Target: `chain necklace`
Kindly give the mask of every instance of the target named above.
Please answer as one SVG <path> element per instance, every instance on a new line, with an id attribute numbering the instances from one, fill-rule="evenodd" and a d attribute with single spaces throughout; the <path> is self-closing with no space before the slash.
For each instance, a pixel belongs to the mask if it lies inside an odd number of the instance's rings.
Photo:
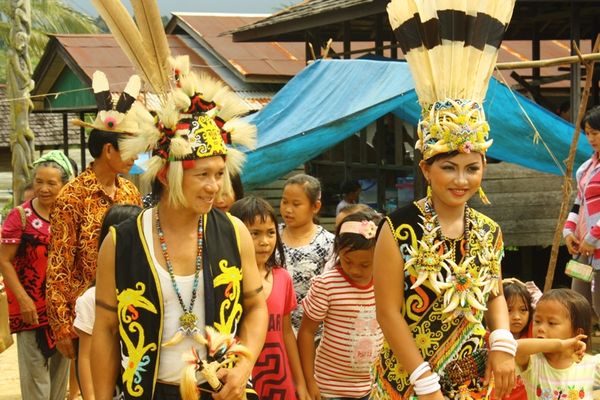
<path id="1" fill-rule="evenodd" d="M 197 233 L 197 248 L 196 265 L 191 299 L 189 308 L 186 308 L 176 281 L 171 261 L 168 254 L 167 245 L 162 228 L 161 229 L 158 207 L 156 207 L 156 226 L 162 252 L 167 268 L 173 288 L 176 294 L 183 313 L 179 319 L 180 327 L 178 331 L 187 336 L 191 336 L 198 332 L 197 324 L 198 318 L 193 312 L 193 308 L 197 295 L 197 291 L 199 283 L 199 276 L 202 269 L 203 222 L 203 216 L 200 216 Z"/>

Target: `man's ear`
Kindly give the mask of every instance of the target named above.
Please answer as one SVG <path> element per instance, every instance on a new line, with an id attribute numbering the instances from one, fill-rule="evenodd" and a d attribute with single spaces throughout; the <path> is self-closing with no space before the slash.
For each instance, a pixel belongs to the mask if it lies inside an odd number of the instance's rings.
<path id="1" fill-rule="evenodd" d="M 107 158 L 110 159 L 115 149 L 112 144 L 108 143 L 105 143 L 102 148 L 102 152 L 101 155 L 103 155 Z"/>

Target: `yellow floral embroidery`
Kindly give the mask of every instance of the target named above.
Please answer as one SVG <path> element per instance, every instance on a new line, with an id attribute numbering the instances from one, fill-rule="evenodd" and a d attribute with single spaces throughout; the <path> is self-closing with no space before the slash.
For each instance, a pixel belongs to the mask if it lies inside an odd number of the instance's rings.
<path id="1" fill-rule="evenodd" d="M 242 313 L 242 306 L 240 303 L 241 290 L 242 272 L 237 266 L 233 266 L 229 267 L 227 260 L 220 260 L 219 267 L 222 273 L 214 278 L 213 286 L 216 288 L 220 286 L 227 285 L 225 292 L 225 299 L 220 306 L 219 315 L 219 321 L 215 321 L 214 327 L 221 333 L 232 333 L 235 322 L 239 321 Z"/>
<path id="2" fill-rule="evenodd" d="M 117 294 L 118 305 L 119 329 L 122 340 L 125 345 L 127 351 L 126 355 L 122 353 L 123 379 L 127 391 L 131 396 L 140 397 L 145 394 L 141 384 L 141 372 L 145 371 L 144 367 L 150 363 L 150 357 L 145 353 L 157 350 L 157 343 L 144 344 L 145 340 L 145 333 L 141 324 L 136 321 L 139 315 L 137 308 L 145 309 L 155 314 L 157 313 L 155 306 L 143 296 L 145 292 L 146 287 L 144 283 L 138 282 L 135 289 L 127 289 Z M 137 334 L 137 343 L 134 344 L 133 340 L 128 333 Z"/>
<path id="3" fill-rule="evenodd" d="M 192 121 L 190 132 L 190 141 L 196 153 L 196 156 L 200 158 L 227 154 L 227 149 L 223 141 L 219 127 L 215 123 L 213 119 L 207 115 L 201 115 Z"/>

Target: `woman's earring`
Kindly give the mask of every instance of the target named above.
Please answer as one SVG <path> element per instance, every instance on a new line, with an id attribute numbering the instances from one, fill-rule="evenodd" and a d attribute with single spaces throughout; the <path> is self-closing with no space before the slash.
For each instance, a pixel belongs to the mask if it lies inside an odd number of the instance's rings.
<path id="1" fill-rule="evenodd" d="M 426 192 L 427 198 L 431 198 L 432 196 L 432 189 L 430 183 L 428 182 L 427 186 L 427 190 Z"/>
<path id="2" fill-rule="evenodd" d="M 485 193 L 482 187 L 480 186 L 478 190 L 479 194 L 479 196 L 483 204 L 490 205 L 491 203 Z"/>

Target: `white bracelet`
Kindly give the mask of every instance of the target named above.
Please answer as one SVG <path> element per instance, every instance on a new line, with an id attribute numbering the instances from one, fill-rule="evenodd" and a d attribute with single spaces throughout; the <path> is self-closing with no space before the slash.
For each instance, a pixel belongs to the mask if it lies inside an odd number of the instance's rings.
<path id="1" fill-rule="evenodd" d="M 421 376 L 426 372 L 432 371 L 428 362 L 425 361 L 419 365 L 410 375 L 409 377 L 409 381 L 411 385 L 415 385 L 416 382 L 419 378 Z"/>
<path id="2" fill-rule="evenodd" d="M 439 383 L 440 378 L 437 373 L 433 372 L 431 375 L 417 380 L 414 385 L 414 391 L 417 396 L 430 394 L 441 390 L 441 387 Z"/>
<path id="3" fill-rule="evenodd" d="M 516 353 L 517 347 L 517 342 L 510 331 L 506 329 L 496 329 L 491 333 L 489 337 L 490 347 L 490 351 L 501 351 L 510 354 L 514 357 Z"/>

